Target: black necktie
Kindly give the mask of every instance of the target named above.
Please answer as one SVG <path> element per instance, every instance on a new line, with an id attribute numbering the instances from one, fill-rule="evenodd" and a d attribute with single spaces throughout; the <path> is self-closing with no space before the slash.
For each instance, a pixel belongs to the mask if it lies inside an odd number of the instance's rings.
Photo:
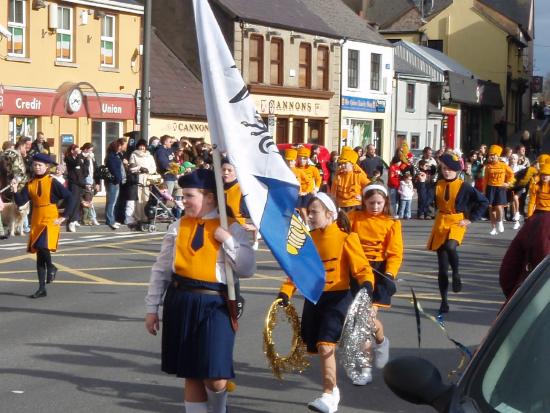
<path id="1" fill-rule="evenodd" d="M 196 251 L 202 247 L 204 243 L 204 225 L 206 224 L 202 223 L 204 224 L 198 224 L 191 244 L 191 248 L 195 251 Z"/>
<path id="2" fill-rule="evenodd" d="M 445 189 L 444 195 L 444 199 L 445 201 L 449 201 L 450 197 L 450 194 L 449 183 L 447 183 Z"/>
<path id="3" fill-rule="evenodd" d="M 37 191 L 37 196 L 41 198 L 42 192 L 41 180 L 38 180 Z"/>

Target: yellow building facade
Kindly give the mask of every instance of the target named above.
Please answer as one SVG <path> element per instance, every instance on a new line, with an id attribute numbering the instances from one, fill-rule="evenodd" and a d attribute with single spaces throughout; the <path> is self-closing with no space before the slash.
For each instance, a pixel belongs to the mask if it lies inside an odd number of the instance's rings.
<path id="1" fill-rule="evenodd" d="M 136 128 L 136 93 L 140 85 L 140 46 L 142 6 L 132 0 L 117 1 L 109 0 L 85 1 L 75 0 L 39 2 L 27 0 L 1 0 L 0 5 L 0 25 L 10 33 L 0 37 L 0 142 L 15 141 L 22 136 L 35 137 L 38 132 L 43 132 L 58 160 L 66 147 L 73 143 L 80 145 L 86 142 L 93 142 L 97 157 L 102 159 L 109 142 Z"/>

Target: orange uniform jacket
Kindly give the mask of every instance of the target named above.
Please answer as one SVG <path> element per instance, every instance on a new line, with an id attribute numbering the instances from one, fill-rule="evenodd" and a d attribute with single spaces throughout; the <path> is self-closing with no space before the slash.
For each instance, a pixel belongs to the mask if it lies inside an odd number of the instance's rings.
<path id="1" fill-rule="evenodd" d="M 498 161 L 494 163 L 487 163 L 484 170 L 484 190 L 487 186 L 502 187 L 506 183 L 511 185 L 515 182 L 514 173 L 510 167 L 505 163 L 501 161 Z"/>
<path id="2" fill-rule="evenodd" d="M 373 215 L 365 211 L 353 211 L 348 214 L 351 224 L 351 230 L 358 234 L 362 247 L 366 257 L 369 261 L 386 261 L 385 271 L 396 278 L 403 259 L 403 242 L 401 226 L 401 222 L 383 214 L 377 215 Z"/>
<path id="3" fill-rule="evenodd" d="M 363 188 L 369 184 L 370 182 L 365 172 L 355 163 L 351 172 L 339 172 L 336 176 L 331 188 L 331 193 L 336 200 L 337 207 L 348 207 L 361 205 L 361 197 Z"/>
<path id="4" fill-rule="evenodd" d="M 299 170 L 303 171 L 307 178 L 307 186 L 300 190 L 306 193 L 314 193 L 315 189 L 319 189 L 322 183 L 322 179 L 319 171 L 316 166 L 310 165 L 305 166 L 307 167 L 298 167 Z"/>
<path id="5" fill-rule="evenodd" d="M 302 194 L 308 193 L 308 189 L 310 185 L 308 177 L 302 168 L 292 167 L 290 168 L 296 177 L 297 180 L 300 186 L 300 193 L 304 193 Z"/>
<path id="6" fill-rule="evenodd" d="M 358 235 L 355 233 L 347 233 L 341 230 L 335 222 L 325 228 L 313 230 L 311 235 L 325 268 L 326 274 L 325 286 L 324 291 L 344 291 L 349 289 L 350 281 L 350 274 L 357 279 L 359 286 L 368 281 L 374 287 L 374 277 L 370 265 L 363 252 Z M 288 278 L 281 287 L 280 291 L 285 294 L 290 298 L 296 289 L 292 281 Z"/>
<path id="7" fill-rule="evenodd" d="M 235 181 L 231 186 L 224 188 L 225 197 L 227 206 L 231 211 L 235 219 L 242 225 L 246 223 L 246 219 L 243 215 L 241 206 L 243 201 L 239 183 Z"/>
<path id="8" fill-rule="evenodd" d="M 550 211 L 550 183 L 545 183 L 539 182 L 537 183 L 531 183 L 529 190 L 529 200 L 527 214 L 528 217 L 532 216 L 535 211 Z"/>

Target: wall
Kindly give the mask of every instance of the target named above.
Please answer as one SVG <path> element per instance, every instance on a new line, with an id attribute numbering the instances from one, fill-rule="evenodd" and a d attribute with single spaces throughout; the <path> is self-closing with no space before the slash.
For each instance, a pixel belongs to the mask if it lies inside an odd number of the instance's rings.
<path id="1" fill-rule="evenodd" d="M 420 136 L 418 147 L 420 149 L 427 145 L 428 109 L 428 83 L 410 79 L 399 78 L 397 82 L 397 89 L 396 93 L 397 105 L 397 113 L 395 131 L 395 137 L 399 134 L 406 134 L 409 146 L 411 146 L 411 137 L 414 133 Z M 414 111 L 409 111 L 406 109 L 407 97 L 407 84 L 415 84 L 415 102 Z"/>

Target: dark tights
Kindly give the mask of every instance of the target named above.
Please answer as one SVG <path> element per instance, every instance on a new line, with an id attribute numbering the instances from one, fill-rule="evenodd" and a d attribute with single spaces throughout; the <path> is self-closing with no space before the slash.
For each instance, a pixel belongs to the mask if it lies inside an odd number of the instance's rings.
<path id="1" fill-rule="evenodd" d="M 36 259 L 37 267 L 37 271 L 39 283 L 40 287 L 44 287 L 46 282 L 46 275 L 47 271 L 51 271 L 53 267 L 51 258 L 51 254 L 49 250 L 44 248 L 39 248 L 37 251 L 37 261 Z"/>
<path id="2" fill-rule="evenodd" d="M 447 301 L 447 294 L 449 281 L 448 278 L 448 269 L 450 264 L 453 277 L 458 277 L 458 272 L 459 260 L 457 250 L 458 242 L 452 239 L 447 241 L 437 250 L 438 264 L 438 283 L 442 301 Z"/>

